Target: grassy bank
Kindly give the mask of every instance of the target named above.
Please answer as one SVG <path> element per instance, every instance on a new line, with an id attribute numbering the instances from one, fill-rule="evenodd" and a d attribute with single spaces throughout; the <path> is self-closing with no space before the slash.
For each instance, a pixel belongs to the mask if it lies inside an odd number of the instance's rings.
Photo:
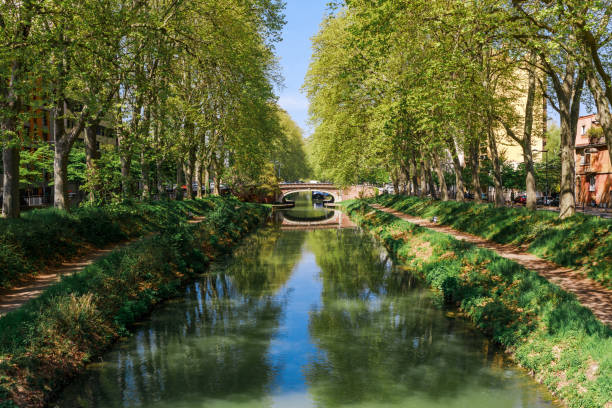
<path id="1" fill-rule="evenodd" d="M 180 201 L 163 201 L 134 204 L 129 203 L 96 207 L 79 208 L 70 213 L 53 209 L 34 210 L 23 214 L 22 218 L 14 220 L 0 218 L 0 289 L 10 287 L 17 281 L 39 272 L 47 267 L 56 265 L 94 247 L 99 247 L 158 231 L 168 225 L 177 224 L 186 220 L 189 213 L 200 215 L 208 211 L 215 199 L 211 198 L 206 200 Z"/>
<path id="2" fill-rule="evenodd" d="M 577 269 L 608 287 L 612 289 L 612 220 L 587 215 L 579 214 L 565 220 L 559 220 L 558 213 L 547 211 L 531 211 L 524 208 L 496 208 L 490 204 L 483 204 L 434 201 L 412 197 L 383 195 L 367 201 L 393 208 L 410 215 L 429 219 L 436 216 L 439 223 L 503 244 L 512 244 L 543 258 L 550 260 L 560 265 Z"/>
<path id="3" fill-rule="evenodd" d="M 243 203 L 232 199 L 206 200 L 205 221 L 192 225 L 171 223 L 163 228 L 161 233 L 136 242 L 105 257 L 76 275 L 64 278 L 38 298 L 0 319 L 0 407 L 40 407 L 73 376 L 79 373 L 91 358 L 101 353 L 120 336 L 125 335 L 130 324 L 147 313 L 154 304 L 177 294 L 177 290 L 185 280 L 203 273 L 211 259 L 225 252 L 244 235 L 265 221 L 269 210 L 261 206 Z M 192 203 L 199 208 L 203 208 L 204 203 Z"/>
<path id="4" fill-rule="evenodd" d="M 517 362 L 529 371 L 570 407 L 612 408 L 612 331 L 597 320 L 590 311 L 579 304 L 574 297 L 532 272 L 509 260 L 499 257 L 493 252 L 453 238 L 447 235 L 420 227 L 383 212 L 375 211 L 363 200 L 345 204 L 352 218 L 363 227 L 373 232 L 397 258 L 400 263 L 422 275 L 438 294 L 440 301 L 459 307 L 463 314 L 495 341 L 511 352 Z"/>

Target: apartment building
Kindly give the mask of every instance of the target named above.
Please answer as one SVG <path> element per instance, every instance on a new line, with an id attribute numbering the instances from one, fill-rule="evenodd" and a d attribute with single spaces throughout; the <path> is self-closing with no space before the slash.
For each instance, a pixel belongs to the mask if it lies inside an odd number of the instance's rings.
<path id="1" fill-rule="evenodd" d="M 53 139 L 50 132 L 50 115 L 48 111 L 39 108 L 24 124 L 23 133 L 29 137 L 24 139 L 31 141 L 28 145 L 24 145 L 22 149 L 33 149 L 42 142 L 46 143 L 53 144 Z M 53 190 L 50 186 L 53 175 L 45 172 L 41 176 L 43 181 L 39 185 L 24 187 L 20 192 L 21 207 L 38 207 L 47 205 L 51 203 Z M 117 145 L 117 139 L 114 131 L 109 123 L 103 121 L 100 125 L 96 127 L 96 137 L 98 149 L 100 145 Z M 69 191 L 74 192 L 78 191 L 79 186 L 70 184 L 68 186 Z M 84 140 L 85 136 L 85 132 L 78 136 L 80 140 Z M 0 177 L 0 192 L 2 188 L 2 177 Z M 70 120 L 67 126 L 72 127 Z"/>
<path id="2" fill-rule="evenodd" d="M 612 165 L 608 148 L 596 114 L 579 117 L 575 144 L 576 178 L 576 202 L 583 205 L 590 205 L 609 208 L 612 203 Z"/>

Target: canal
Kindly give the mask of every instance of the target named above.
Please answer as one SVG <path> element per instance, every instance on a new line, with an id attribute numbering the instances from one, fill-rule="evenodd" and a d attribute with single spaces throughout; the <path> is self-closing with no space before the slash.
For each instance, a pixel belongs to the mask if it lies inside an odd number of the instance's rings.
<path id="1" fill-rule="evenodd" d="M 231 257 L 215 264 L 209 274 L 185 287 L 182 297 L 166 303 L 154 311 L 148 320 L 136 326 L 132 337 L 119 343 L 71 384 L 53 406 L 62 407 L 246 408 L 251 407 L 448 407 L 485 408 L 554 407 L 550 394 L 522 371 L 510 364 L 502 353 L 466 321 L 453 317 L 452 311 L 445 310 L 417 276 L 396 266 L 381 246 L 369 235 L 354 227 L 342 228 L 340 224 L 320 225 L 315 230 L 306 220 L 304 229 L 295 229 L 296 220 L 315 219 L 324 224 L 331 210 L 316 207 L 308 200 L 297 204 L 296 208 L 276 216 L 274 224 L 248 237 Z M 283 227 L 283 216 L 291 220 L 291 228 Z"/>

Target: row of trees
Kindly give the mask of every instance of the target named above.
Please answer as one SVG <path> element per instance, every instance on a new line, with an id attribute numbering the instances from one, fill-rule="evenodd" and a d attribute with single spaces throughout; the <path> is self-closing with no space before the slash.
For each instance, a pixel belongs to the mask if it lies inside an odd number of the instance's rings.
<path id="1" fill-rule="evenodd" d="M 161 190 L 165 179 L 187 185 L 187 196 L 192 197 L 192 185 L 204 186 L 212 178 L 217 193 L 221 182 L 248 185 L 270 175 L 273 161 L 291 137 L 283 126 L 287 115 L 276 106 L 275 88 L 280 82 L 274 51 L 284 22 L 283 3 L 279 0 L 8 0 L 0 5 L 0 137 L 2 145 L 3 181 L 3 216 L 18 217 L 20 181 L 33 178 L 31 166 L 19 162 L 25 148 L 28 158 L 40 149 L 41 158 L 46 156 L 35 129 L 27 124 L 41 123 L 52 145 L 54 206 L 61 209 L 68 208 L 67 183 L 72 150 L 84 133 L 86 173 L 84 179 L 92 201 L 108 199 L 108 180 L 101 166 L 119 166 L 122 197 L 148 196 Z M 101 152 L 97 138 L 99 126 L 113 129 L 116 148 Z"/>
<path id="2" fill-rule="evenodd" d="M 581 101 L 587 88 L 591 91 L 608 144 L 612 148 L 610 57 L 610 3 L 601 0 L 525 1 L 495 0 L 444 1 L 440 0 L 347 0 L 335 2 L 337 9 L 323 23 L 320 31 L 313 41 L 314 54 L 305 85 L 311 104 L 311 116 L 317 126 L 313 136 L 314 154 L 320 158 L 318 171 L 342 184 L 379 177 L 383 170 L 397 186 L 402 178 L 409 182 L 412 194 L 440 191 L 441 199 L 448 199 L 444 170 L 446 164 L 453 170 L 458 201 L 464 198 L 465 182 L 462 171 L 466 163 L 471 171 L 476 200 L 481 197 L 479 175 L 484 157 L 490 162 L 496 205 L 503 205 L 503 160 L 498 143 L 503 139 L 511 140 L 522 147 L 528 207 L 536 207 L 536 176 L 533 147 L 535 137 L 543 137 L 547 119 L 540 120 L 548 104 L 558 112 L 561 121 L 559 153 L 561 218 L 575 213 L 575 183 L 574 144 Z"/>

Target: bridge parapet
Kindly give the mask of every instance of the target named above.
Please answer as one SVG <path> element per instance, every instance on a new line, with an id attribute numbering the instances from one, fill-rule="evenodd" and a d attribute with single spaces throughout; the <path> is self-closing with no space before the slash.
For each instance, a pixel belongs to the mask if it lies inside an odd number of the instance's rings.
<path id="1" fill-rule="evenodd" d="M 333 196 L 335 202 L 362 197 L 368 197 L 376 195 L 379 191 L 376 187 L 365 185 L 356 185 L 344 187 L 340 187 L 331 183 L 284 183 L 279 185 L 281 192 L 280 201 L 286 196 L 293 193 L 304 191 L 316 191 L 328 193 Z"/>

